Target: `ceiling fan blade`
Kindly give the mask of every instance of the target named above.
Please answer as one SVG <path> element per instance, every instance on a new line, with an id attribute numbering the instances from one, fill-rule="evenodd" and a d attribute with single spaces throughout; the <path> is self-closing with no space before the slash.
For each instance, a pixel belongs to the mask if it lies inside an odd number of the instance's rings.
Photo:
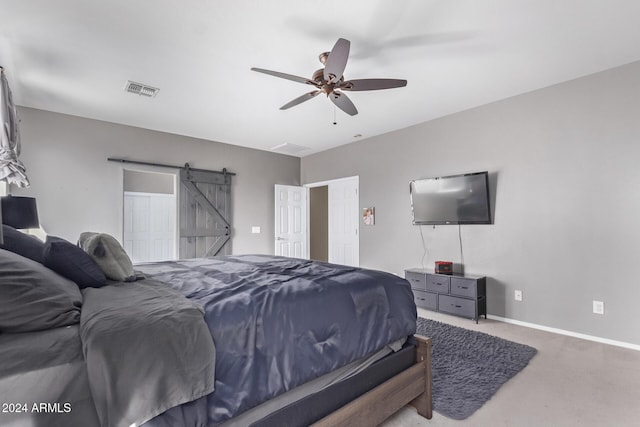
<path id="1" fill-rule="evenodd" d="M 303 102 L 307 101 L 311 99 L 320 93 L 322 92 L 318 90 L 317 90 L 305 94 L 295 99 L 284 105 L 279 109 L 281 110 L 285 110 L 297 105 Z"/>
<path id="2" fill-rule="evenodd" d="M 306 78 L 293 75 L 275 71 L 264 69 L 253 67 L 251 70 L 262 73 L 285 79 L 295 81 L 300 83 L 307 84 L 315 85 L 313 82 Z"/>
<path id="3" fill-rule="evenodd" d="M 339 108 L 346 113 L 352 116 L 359 114 L 355 106 L 349 98 L 345 94 L 338 92 L 333 91 L 329 96 L 332 102 Z"/>
<path id="4" fill-rule="evenodd" d="M 330 82 L 337 82 L 343 75 L 349 55 L 350 46 L 350 42 L 344 38 L 339 38 L 327 58 L 324 70 L 324 79 Z"/>
<path id="5" fill-rule="evenodd" d="M 377 90 L 403 87 L 407 85 L 407 81 L 398 79 L 356 79 L 354 80 L 350 80 L 345 82 L 340 85 L 340 90 L 359 91 Z"/>

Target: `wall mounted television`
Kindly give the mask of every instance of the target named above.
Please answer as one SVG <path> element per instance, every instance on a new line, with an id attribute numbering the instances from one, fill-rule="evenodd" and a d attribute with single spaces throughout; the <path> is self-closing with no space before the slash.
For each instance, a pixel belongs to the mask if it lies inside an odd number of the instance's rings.
<path id="1" fill-rule="evenodd" d="M 410 191 L 411 205 L 414 225 L 472 224 L 491 224 L 491 218 L 488 171 L 456 175 L 436 177 L 416 180 L 410 182 Z"/>

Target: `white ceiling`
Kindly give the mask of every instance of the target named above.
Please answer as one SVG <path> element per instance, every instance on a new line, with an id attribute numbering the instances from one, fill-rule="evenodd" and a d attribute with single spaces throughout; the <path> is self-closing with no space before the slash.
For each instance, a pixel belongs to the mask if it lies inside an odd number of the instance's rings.
<path id="1" fill-rule="evenodd" d="M 634 61 L 640 60 L 640 2 L 636 0 L 455 0 L 426 1 L 356 0 L 347 1 L 255 0 L 0 0 L 0 65 L 4 66 L 17 104 L 30 107 L 266 150 L 286 142 L 310 148 L 295 155 L 303 156 L 357 140 L 392 131 L 466 109 Z M 250 67 L 261 67 L 309 78 L 320 66 L 318 54 L 330 50 L 339 36 L 351 40 L 351 55 L 345 71 L 345 79 L 383 77 L 409 80 L 406 88 L 379 91 L 347 93 L 360 112 L 352 118 L 336 108 L 322 95 L 286 111 L 278 110 L 283 104 L 313 89 L 309 86 L 250 71 Z M 161 89 L 154 99 L 124 92 L 128 79 Z"/>

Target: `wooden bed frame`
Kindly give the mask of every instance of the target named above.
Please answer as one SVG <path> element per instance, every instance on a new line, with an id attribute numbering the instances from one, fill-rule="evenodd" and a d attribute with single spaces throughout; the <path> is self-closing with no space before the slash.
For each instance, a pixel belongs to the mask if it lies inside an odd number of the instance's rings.
<path id="1" fill-rule="evenodd" d="M 432 419 L 432 400 L 431 339 L 424 336 L 414 335 L 417 341 L 414 364 L 410 367 L 320 420 L 311 426 L 316 427 L 332 427 L 336 426 L 355 427 L 371 427 L 379 424 L 408 404 L 414 406 L 419 414 L 428 419 Z"/>

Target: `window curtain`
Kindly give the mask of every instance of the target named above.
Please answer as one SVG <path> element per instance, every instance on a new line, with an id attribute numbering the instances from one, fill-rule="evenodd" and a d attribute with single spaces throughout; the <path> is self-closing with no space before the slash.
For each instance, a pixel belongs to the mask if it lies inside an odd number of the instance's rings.
<path id="1" fill-rule="evenodd" d="M 2 125 L 0 147 L 0 182 L 5 182 L 10 186 L 11 184 L 21 187 L 29 187 L 29 181 L 26 175 L 26 170 L 23 164 L 18 159 L 20 152 L 20 137 L 18 125 L 18 120 L 9 85 L 5 75 L 4 69 L 0 66 L 0 124 Z"/>

